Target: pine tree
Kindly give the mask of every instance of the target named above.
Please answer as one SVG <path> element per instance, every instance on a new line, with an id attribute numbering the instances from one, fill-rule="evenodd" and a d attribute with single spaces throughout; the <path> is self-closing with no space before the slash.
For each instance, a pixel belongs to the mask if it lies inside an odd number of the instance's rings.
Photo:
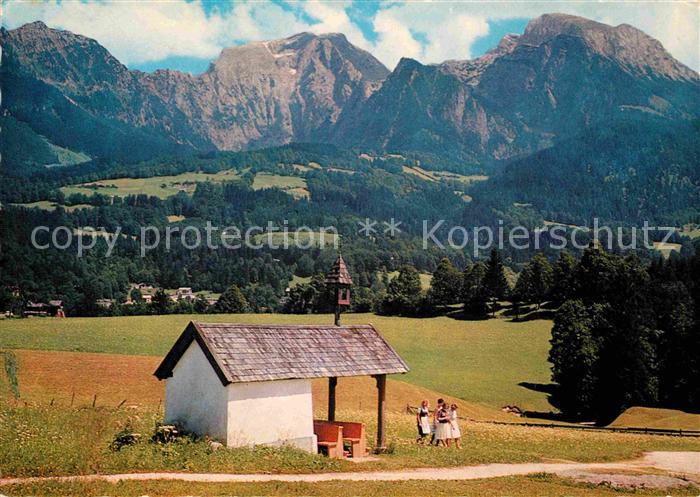
<path id="1" fill-rule="evenodd" d="M 466 267 L 463 273 L 462 294 L 462 300 L 464 304 L 465 313 L 477 316 L 481 316 L 487 313 L 487 295 L 483 285 L 487 269 L 486 264 L 480 261 Z"/>
<path id="2" fill-rule="evenodd" d="M 452 263 L 448 258 L 443 258 L 438 265 L 434 273 L 431 282 L 431 286 L 428 295 L 430 302 L 434 305 L 445 306 L 457 303 L 461 300 L 462 274 Z"/>
<path id="3" fill-rule="evenodd" d="M 494 316 L 496 311 L 497 302 L 505 297 L 509 289 L 507 279 L 504 271 L 504 267 L 499 252 L 493 249 L 486 267 L 486 272 L 483 281 L 483 287 L 487 296 L 491 301 L 491 309 Z"/>
<path id="4" fill-rule="evenodd" d="M 553 280 L 551 292 L 551 297 L 556 303 L 560 304 L 567 300 L 572 294 L 573 290 L 572 285 L 572 281 L 577 262 L 575 257 L 566 250 L 562 250 L 553 268 Z"/>
<path id="5" fill-rule="evenodd" d="M 552 380 L 558 385 L 552 397 L 552 403 L 567 415 L 577 419 L 595 417 L 595 407 L 598 384 L 597 370 L 596 369 L 600 354 L 598 341 L 595 336 L 595 328 L 600 315 L 603 311 L 600 306 L 589 308 L 577 299 L 565 303 L 559 310 L 555 319 L 550 344 L 549 360 L 552 364 Z"/>

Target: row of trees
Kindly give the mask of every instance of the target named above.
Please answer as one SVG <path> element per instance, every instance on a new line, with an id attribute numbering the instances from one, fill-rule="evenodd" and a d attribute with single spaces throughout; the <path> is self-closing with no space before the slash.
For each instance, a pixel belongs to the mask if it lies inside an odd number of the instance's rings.
<path id="1" fill-rule="evenodd" d="M 590 248 L 571 272 L 568 298 L 559 309 L 554 320 L 549 358 L 552 365 L 552 378 L 556 386 L 551 401 L 565 414 L 576 419 L 593 419 L 601 423 L 609 422 L 625 409 L 635 405 L 668 407 L 700 412 L 700 281 L 700 249 L 693 258 L 659 261 L 646 268 L 634 255 L 621 256 Z"/>

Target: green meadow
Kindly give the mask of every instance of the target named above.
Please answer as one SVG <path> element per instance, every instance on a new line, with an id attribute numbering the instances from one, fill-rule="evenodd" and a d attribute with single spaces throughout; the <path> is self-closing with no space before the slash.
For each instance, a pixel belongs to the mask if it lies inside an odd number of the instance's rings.
<path id="1" fill-rule="evenodd" d="M 56 210 L 59 206 L 63 208 L 66 212 L 72 212 L 81 209 L 90 209 L 94 207 L 94 206 L 87 204 L 77 204 L 68 206 L 45 200 L 41 200 L 43 201 L 38 201 L 29 203 L 25 203 L 11 204 L 19 207 L 30 208 L 35 208 L 44 210 L 48 211 L 52 211 Z"/>
<path id="2" fill-rule="evenodd" d="M 254 178 L 252 189 L 257 190 L 268 188 L 278 188 L 292 195 L 297 198 L 308 198 L 310 194 L 307 188 L 306 180 L 300 177 L 280 175 L 265 173 L 257 173 Z"/>
<path id="3" fill-rule="evenodd" d="M 343 314 L 343 323 L 372 323 L 409 364 L 411 371 L 397 379 L 470 401 L 499 408 L 507 404 L 516 405 L 529 410 L 550 411 L 545 394 L 522 387 L 518 383 L 548 383 L 550 376 L 547 358 L 552 321 L 536 320 L 516 324 L 503 319 L 476 321 L 460 321 L 445 316 L 425 319 L 379 316 L 372 314 Z M 0 321 L 0 348 L 15 348 L 41 350 L 96 352 L 120 354 L 163 356 L 189 321 L 296 324 L 311 323 L 332 323 L 331 315 L 240 314 L 236 315 L 183 315 L 56 319 L 42 318 Z"/>
<path id="4" fill-rule="evenodd" d="M 236 180 L 239 176 L 239 172 L 232 170 L 226 170 L 214 173 L 191 172 L 168 176 L 158 176 L 146 178 L 126 178 L 110 179 L 62 187 L 61 191 L 67 196 L 76 193 L 90 195 L 97 193 L 109 196 L 125 196 L 143 194 L 158 197 L 162 199 L 172 196 L 180 192 L 193 193 L 197 183 L 210 181 L 215 182 L 222 182 Z"/>

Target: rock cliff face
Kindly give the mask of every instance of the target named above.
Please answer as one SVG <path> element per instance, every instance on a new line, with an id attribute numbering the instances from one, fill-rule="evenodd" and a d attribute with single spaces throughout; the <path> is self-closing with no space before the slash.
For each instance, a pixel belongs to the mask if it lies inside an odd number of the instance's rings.
<path id="1" fill-rule="evenodd" d="M 589 127 L 609 124 L 613 120 L 625 118 L 632 113 L 650 113 L 672 119 L 686 119 L 697 116 L 700 85 L 697 74 L 671 57 L 658 42 L 633 27 L 625 25 L 613 27 L 572 16 L 555 14 L 543 16 L 530 22 L 522 36 L 507 35 L 496 49 L 473 61 L 450 61 L 436 65 L 424 65 L 409 59 L 402 60 L 380 89 L 364 105 L 373 112 L 359 112 L 342 117 L 336 129 L 335 141 L 374 148 L 441 151 L 457 155 L 476 162 L 504 159 L 533 152 Z"/>
<path id="2" fill-rule="evenodd" d="M 344 107 L 364 100 L 390 72 L 370 54 L 351 45 L 343 34 L 315 35 L 304 33 L 283 40 L 269 41 L 225 49 L 205 73 L 197 76 L 166 70 L 149 73 L 130 71 L 94 40 L 65 31 L 50 29 L 39 21 L 12 31 L 2 31 L 4 87 L 9 87 L 10 94 L 4 106 L 24 120 L 32 121 L 32 115 L 46 105 L 36 106 L 42 95 L 28 95 L 16 86 L 50 87 L 55 98 L 64 100 L 79 109 L 58 110 L 52 105 L 58 121 L 68 124 L 70 111 L 82 110 L 112 124 L 124 124 L 141 129 L 175 143 L 201 149 L 235 150 L 275 145 L 297 141 L 313 141 L 317 135 L 326 135 Z"/>
<path id="3" fill-rule="evenodd" d="M 58 144 L 99 156 L 131 158 L 186 149 L 205 150 L 238 150 L 298 142 L 328 142 L 343 146 L 391 150 L 415 150 L 454 155 L 471 162 L 484 163 L 528 154 L 581 131 L 641 113 L 675 121 L 697 118 L 700 84 L 697 74 L 671 57 L 657 41 L 627 24 L 613 27 L 573 16 L 550 14 L 531 21 L 522 35 L 507 35 L 494 50 L 477 59 L 428 65 L 404 58 L 391 73 L 370 54 L 351 45 L 342 34 L 316 35 L 304 33 L 283 39 L 224 49 L 206 72 L 197 76 L 166 70 L 149 73 L 128 70 L 96 41 L 65 31 L 53 30 L 38 22 L 0 33 L 3 50 L 3 109 Z"/>

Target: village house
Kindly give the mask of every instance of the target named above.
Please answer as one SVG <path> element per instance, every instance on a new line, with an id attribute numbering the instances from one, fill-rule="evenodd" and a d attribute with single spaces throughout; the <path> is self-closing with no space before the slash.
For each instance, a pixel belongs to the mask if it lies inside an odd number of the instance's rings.
<path id="1" fill-rule="evenodd" d="M 65 317 L 62 300 L 51 300 L 47 303 L 41 302 L 28 302 L 25 307 L 24 311 L 24 315 L 29 317 L 34 316 L 42 316 Z"/>
<path id="2" fill-rule="evenodd" d="M 196 297 L 192 291 L 191 287 L 181 287 L 176 290 L 175 296 L 176 301 L 186 300 L 191 302 L 195 300 Z"/>
<path id="3" fill-rule="evenodd" d="M 108 309 L 114 305 L 116 301 L 113 299 L 102 298 L 96 300 L 96 305 L 101 308 L 106 309 Z"/>
<path id="4" fill-rule="evenodd" d="M 179 423 L 188 431 L 218 439 L 229 446 L 244 446 L 256 444 L 289 444 L 311 452 L 317 452 L 317 439 L 314 429 L 311 379 L 329 377 L 328 419 L 335 420 L 335 392 L 338 378 L 369 375 L 376 378 L 378 391 L 378 423 L 377 446 L 383 446 L 385 438 L 385 408 L 386 374 L 407 373 L 408 366 L 371 325 L 278 325 L 210 324 L 190 322 L 156 371 L 155 376 L 166 382 L 165 423 Z"/>

